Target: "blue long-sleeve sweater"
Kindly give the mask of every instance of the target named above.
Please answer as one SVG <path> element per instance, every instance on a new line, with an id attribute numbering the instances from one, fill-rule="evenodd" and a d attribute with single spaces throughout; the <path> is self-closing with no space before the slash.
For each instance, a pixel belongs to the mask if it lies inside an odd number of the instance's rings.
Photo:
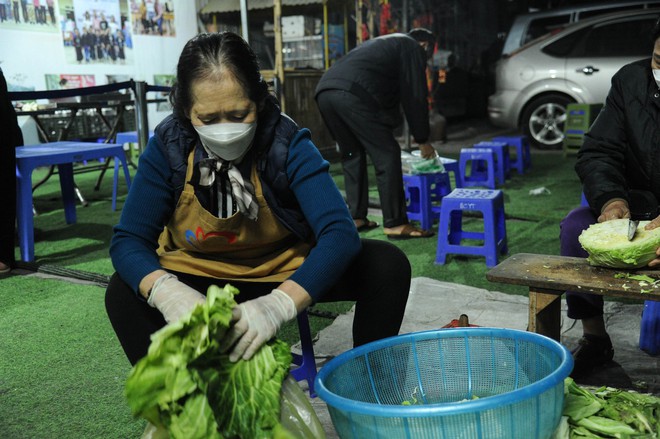
<path id="1" fill-rule="evenodd" d="M 290 186 L 316 238 L 316 243 L 301 266 L 290 278 L 304 288 L 316 301 L 334 284 L 360 250 L 360 240 L 347 207 L 328 171 L 329 165 L 313 144 L 307 130 L 301 130 L 290 143 L 286 171 Z M 171 168 L 160 146 L 160 141 L 156 136 L 151 138 L 139 161 L 139 166 L 121 215 L 119 224 L 115 226 L 110 248 L 110 254 L 114 267 L 123 280 L 137 292 L 139 283 L 145 276 L 161 267 L 156 251 L 159 236 L 172 214 L 176 204 L 174 188 L 170 185 L 171 177 Z"/>

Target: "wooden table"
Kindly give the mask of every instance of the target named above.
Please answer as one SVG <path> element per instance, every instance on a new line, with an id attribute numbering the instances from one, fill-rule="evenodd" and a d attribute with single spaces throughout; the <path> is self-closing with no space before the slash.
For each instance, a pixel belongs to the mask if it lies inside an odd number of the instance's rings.
<path id="1" fill-rule="evenodd" d="M 560 337 L 560 297 L 566 290 L 609 296 L 614 296 L 632 299 L 660 301 L 660 288 L 646 285 L 638 280 L 627 278 L 617 278 L 616 275 L 635 274 L 647 275 L 655 279 L 660 279 L 660 271 L 652 270 L 637 270 L 633 271 L 590 266 L 585 258 L 519 253 L 508 258 L 490 270 L 486 275 L 488 281 L 529 286 L 529 313 L 528 330 L 545 335 L 559 341 Z"/>
<path id="2" fill-rule="evenodd" d="M 66 223 L 71 224 L 76 222 L 75 202 L 73 172 L 73 163 L 88 160 L 115 158 L 115 172 L 113 182 L 113 194 L 112 209 L 115 211 L 118 181 L 118 165 L 122 165 L 127 186 L 130 187 L 130 175 L 122 145 L 101 143 L 63 141 L 17 147 L 16 151 L 17 201 L 17 229 L 22 260 L 27 262 L 34 261 L 34 236 L 32 184 L 32 173 L 35 168 L 41 166 L 58 166 L 61 190 L 64 204 Z"/>

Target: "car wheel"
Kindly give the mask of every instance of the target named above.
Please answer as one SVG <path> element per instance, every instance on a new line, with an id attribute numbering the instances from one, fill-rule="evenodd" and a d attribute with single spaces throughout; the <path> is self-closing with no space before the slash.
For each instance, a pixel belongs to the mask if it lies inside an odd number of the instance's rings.
<path id="1" fill-rule="evenodd" d="M 533 145 L 540 149 L 561 149 L 564 138 L 564 124 L 566 120 L 567 111 L 566 106 L 574 101 L 565 96 L 557 94 L 550 94 L 533 100 L 526 107 L 522 117 L 521 124 L 524 132 L 528 137 Z"/>

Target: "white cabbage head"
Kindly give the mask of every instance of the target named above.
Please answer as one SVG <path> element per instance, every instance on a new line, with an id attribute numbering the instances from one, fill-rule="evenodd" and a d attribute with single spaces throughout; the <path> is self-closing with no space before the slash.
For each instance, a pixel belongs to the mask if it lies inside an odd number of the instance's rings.
<path id="1" fill-rule="evenodd" d="M 582 232 L 579 238 L 579 242 L 589 255 L 587 259 L 590 265 L 614 268 L 640 268 L 645 266 L 652 260 L 656 258 L 656 250 L 660 245 L 660 228 L 645 231 L 644 226 L 651 221 L 640 221 L 637 231 L 633 240 L 628 242 L 627 236 L 629 219 L 616 219 L 594 224 Z"/>

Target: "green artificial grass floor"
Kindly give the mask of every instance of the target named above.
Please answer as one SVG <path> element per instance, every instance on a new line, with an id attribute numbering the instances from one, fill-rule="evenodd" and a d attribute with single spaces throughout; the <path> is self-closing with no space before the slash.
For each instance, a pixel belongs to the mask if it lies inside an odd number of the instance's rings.
<path id="1" fill-rule="evenodd" d="M 123 396 L 123 385 L 130 368 L 105 314 L 103 287 L 35 276 L 13 275 L 0 279 L 0 357 L 0 438 L 120 438 L 139 437 L 144 427 L 144 422 L 132 418 Z M 41 271 L 69 270 L 73 277 L 89 274 L 104 280 L 114 272 L 107 253 L 113 225 L 118 222 L 120 213 L 111 211 L 112 172 L 107 173 L 99 191 L 94 190 L 98 172 L 75 174 L 75 180 L 89 204 L 77 207 L 77 224 L 65 224 L 58 179 L 56 175 L 34 192 L 36 262 Z M 573 170 L 575 159 L 558 152 L 532 151 L 532 170 L 521 176 L 514 171 L 504 187 L 509 254 L 524 252 L 547 254 L 559 254 L 559 220 L 580 202 L 580 184 Z M 513 294 L 527 294 L 524 287 L 490 283 L 484 278 L 487 271 L 483 258 L 449 256 L 445 265 L 434 264 L 437 237 L 394 242 L 409 256 L 414 277 L 424 277 Z M 332 322 L 332 316 L 347 311 L 353 304 L 345 302 L 336 304 L 319 304 L 315 308 L 319 313 L 310 317 L 313 335 Z M 283 328 L 280 337 L 291 344 L 298 340 L 297 327 L 292 323 Z M 340 164 L 331 165 L 331 173 L 342 191 L 343 185 Z M 386 239 L 380 227 L 362 234 L 364 238 Z M 370 198 L 378 199 L 373 171 L 370 165 Z M 477 218 L 466 218 L 466 228 L 479 228 L 482 222 Z M 120 182 L 118 208 L 122 206 L 126 193 L 125 183 Z M 534 196 L 528 191 L 545 186 L 550 192 Z M 33 177 L 35 183 L 46 172 L 38 169 Z"/>

